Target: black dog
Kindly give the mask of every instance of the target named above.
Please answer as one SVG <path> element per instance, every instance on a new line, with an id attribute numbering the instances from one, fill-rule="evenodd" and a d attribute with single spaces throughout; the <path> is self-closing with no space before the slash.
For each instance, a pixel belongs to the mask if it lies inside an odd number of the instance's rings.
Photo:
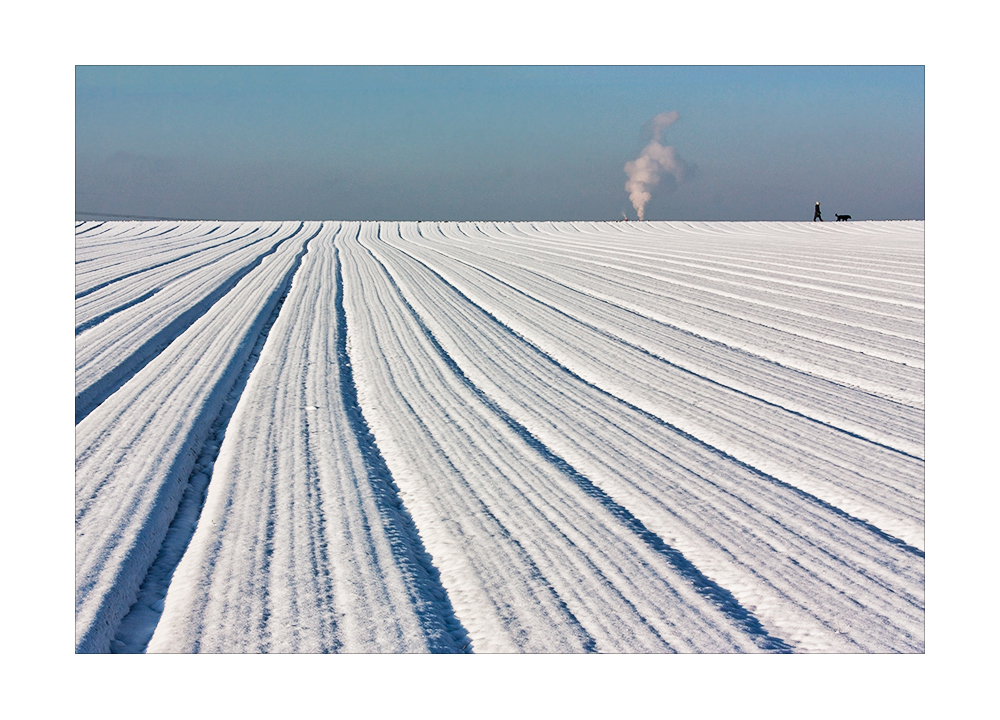
<path id="1" fill-rule="evenodd" d="M 842 215 L 840 214 L 835 214 L 836 221 L 846 221 L 851 219 L 851 215 L 847 214 Z"/>

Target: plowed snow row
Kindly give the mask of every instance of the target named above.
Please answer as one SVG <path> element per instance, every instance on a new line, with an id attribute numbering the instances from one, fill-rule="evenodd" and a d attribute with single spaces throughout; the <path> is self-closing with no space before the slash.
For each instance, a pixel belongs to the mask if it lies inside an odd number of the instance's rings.
<path id="1" fill-rule="evenodd" d="M 78 225 L 77 651 L 141 650 L 148 639 L 132 628 L 156 623 L 148 651 L 533 652 L 923 651 L 923 223 L 110 223 Z M 196 529 L 184 554 L 164 539 L 199 456 L 195 487 L 208 486 Z M 240 394 L 229 424 L 219 424 L 222 401 L 234 386 Z M 142 618 L 122 623 L 143 586 Z M 155 559 L 156 576 L 173 579 L 142 583 Z M 200 499 L 182 511 L 197 517 Z"/>

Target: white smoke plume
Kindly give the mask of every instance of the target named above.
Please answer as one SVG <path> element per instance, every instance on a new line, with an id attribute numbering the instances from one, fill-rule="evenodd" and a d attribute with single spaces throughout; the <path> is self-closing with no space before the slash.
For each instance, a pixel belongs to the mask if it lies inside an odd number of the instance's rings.
<path id="1" fill-rule="evenodd" d="M 666 113 L 661 113 L 650 120 L 647 126 L 652 135 L 652 139 L 635 160 L 626 163 L 624 170 L 628 177 L 625 188 L 629 193 L 630 199 L 637 212 L 639 220 L 644 220 L 645 205 L 650 200 L 652 188 L 659 184 L 662 173 L 669 173 L 677 183 L 689 178 L 693 169 L 680 157 L 674 147 L 661 145 L 662 133 L 679 119 L 679 113 L 675 111 Z"/>

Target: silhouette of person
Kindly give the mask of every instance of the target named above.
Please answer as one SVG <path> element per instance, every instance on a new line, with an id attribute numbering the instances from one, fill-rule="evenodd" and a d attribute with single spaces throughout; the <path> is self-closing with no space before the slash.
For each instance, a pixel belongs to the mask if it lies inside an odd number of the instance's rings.
<path id="1" fill-rule="evenodd" d="M 823 221 L 821 216 L 820 205 L 820 201 L 816 201 L 813 221 L 814 223 L 817 219 L 822 222 Z"/>

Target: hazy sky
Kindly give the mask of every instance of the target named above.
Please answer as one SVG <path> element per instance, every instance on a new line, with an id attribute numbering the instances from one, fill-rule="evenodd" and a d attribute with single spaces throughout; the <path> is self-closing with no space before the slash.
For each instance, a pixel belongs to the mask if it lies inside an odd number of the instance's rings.
<path id="1" fill-rule="evenodd" d="M 637 158 L 650 138 L 649 120 L 664 112 L 680 115 L 660 136 L 691 170 L 681 182 L 664 173 L 645 208 L 647 220 L 811 220 L 814 202 L 821 201 L 825 220 L 844 212 L 856 219 L 924 219 L 924 68 L 919 66 L 583 67 L 348 67 L 110 67 L 78 66 L 76 70 L 76 212 L 175 218 L 248 219 L 497 220 L 611 220 L 637 216 L 625 188 L 625 163 Z"/>

